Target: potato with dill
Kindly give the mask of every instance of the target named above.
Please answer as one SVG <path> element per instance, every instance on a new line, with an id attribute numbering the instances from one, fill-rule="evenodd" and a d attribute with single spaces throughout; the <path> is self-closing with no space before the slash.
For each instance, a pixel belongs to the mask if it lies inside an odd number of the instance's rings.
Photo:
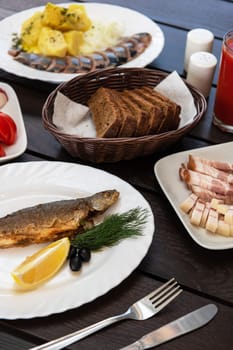
<path id="1" fill-rule="evenodd" d="M 42 24 L 51 28 L 59 30 L 63 32 L 71 30 L 76 30 L 85 32 L 90 28 L 92 23 L 86 12 L 84 5 L 73 4 L 69 5 L 68 8 L 61 7 L 52 3 L 48 3 L 45 8 L 43 13 Z"/>
<path id="2" fill-rule="evenodd" d="M 28 19 L 23 22 L 20 34 L 20 41 L 22 48 L 25 52 L 40 54 L 47 56 L 65 57 L 67 55 L 78 55 L 80 51 L 80 47 L 83 43 L 83 33 L 91 28 L 92 23 L 86 12 L 84 5 L 72 4 L 65 8 L 48 2 L 43 11 L 37 11 Z"/>
<path id="3" fill-rule="evenodd" d="M 22 48 L 24 51 L 38 53 L 38 49 L 37 46 L 38 40 L 42 27 L 42 13 L 40 12 L 36 12 L 35 14 L 25 21 L 22 25 L 20 36 Z"/>

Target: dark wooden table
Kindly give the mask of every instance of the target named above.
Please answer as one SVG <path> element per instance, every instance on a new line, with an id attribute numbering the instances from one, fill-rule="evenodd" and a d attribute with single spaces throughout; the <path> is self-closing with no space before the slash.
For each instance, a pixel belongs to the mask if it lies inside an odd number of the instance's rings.
<path id="1" fill-rule="evenodd" d="M 25 153 L 12 162 L 22 162 L 44 160 L 73 162 L 79 164 L 87 164 L 114 174 L 132 184 L 150 202 L 155 218 L 155 231 L 154 238 L 148 253 L 138 268 L 123 282 L 105 295 L 90 303 L 69 311 L 48 317 L 25 320 L 0 320 L 0 349 L 26 349 L 84 327 L 125 310 L 130 304 L 174 275 L 185 290 L 180 297 L 156 317 L 142 322 L 128 321 L 112 326 L 69 347 L 71 349 L 83 349 L 87 350 L 102 349 L 112 350 L 121 348 L 148 332 L 182 315 L 208 303 L 215 303 L 219 309 L 217 316 L 209 325 L 195 332 L 163 345 L 161 349 L 229 350 L 233 348 L 233 262 L 232 249 L 220 251 L 207 250 L 196 244 L 188 234 L 157 183 L 153 171 L 154 163 L 165 155 L 180 151 L 221 143 L 233 140 L 233 135 L 222 132 L 212 125 L 212 115 L 218 71 L 217 69 L 209 99 L 207 112 L 200 123 L 172 149 L 143 158 L 110 164 L 91 164 L 71 157 L 61 146 L 43 127 L 41 121 L 41 109 L 48 95 L 54 88 L 53 84 L 21 78 L 0 70 L 0 80 L 9 84 L 14 88 L 18 96 L 22 110 L 28 138 L 28 145 Z M 168 72 L 175 70 L 182 76 L 185 43 L 188 30 L 199 27 L 210 29 L 215 35 L 213 52 L 219 59 L 222 39 L 225 32 L 232 28 L 232 17 L 233 5 L 231 1 L 217 0 L 155 0 L 105 0 L 105 3 L 121 5 L 139 11 L 151 18 L 159 24 L 165 35 L 165 47 L 161 54 L 149 67 Z M 27 8 L 46 4 L 44 0 L 0 0 L 0 19 Z"/>

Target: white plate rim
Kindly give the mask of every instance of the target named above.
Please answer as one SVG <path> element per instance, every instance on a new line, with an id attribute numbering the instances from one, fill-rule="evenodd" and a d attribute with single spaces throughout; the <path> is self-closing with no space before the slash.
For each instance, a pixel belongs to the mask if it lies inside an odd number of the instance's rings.
<path id="1" fill-rule="evenodd" d="M 59 197 L 64 198 L 69 197 L 75 188 L 83 197 L 84 193 L 88 195 L 106 189 L 115 188 L 120 191 L 120 199 L 111 211 L 122 212 L 135 207 L 134 203 L 148 210 L 149 214 L 148 221 L 144 227 L 143 235 L 136 239 L 127 239 L 113 247 L 92 255 L 91 263 L 84 266 L 79 276 L 73 276 L 67 265 L 52 279 L 38 289 L 22 293 L 15 292 L 9 273 L 13 269 L 9 265 L 21 262 L 22 258 L 38 250 L 38 245 L 20 248 L 1 249 L 0 262 L 2 285 L 0 289 L 0 318 L 7 319 L 24 319 L 47 316 L 56 313 L 60 313 L 70 309 L 76 308 L 95 299 L 109 291 L 128 277 L 139 264 L 146 254 L 152 241 L 154 233 L 154 220 L 152 211 L 149 204 L 140 193 L 129 184 L 116 176 L 101 170 L 88 166 L 71 163 L 40 161 L 35 162 L 13 163 L 1 166 L 0 178 L 3 188 L 1 192 L 0 201 L 5 204 L 0 211 L 0 217 L 10 212 L 18 209 L 13 206 L 21 205 L 28 206 L 31 200 L 37 201 L 45 200 L 48 191 L 52 201 Z M 17 178 L 20 183 L 24 173 L 24 177 L 21 188 L 17 187 Z M 45 197 L 40 195 L 46 192 Z M 107 263 L 102 264 L 103 260 Z"/>
<path id="2" fill-rule="evenodd" d="M 156 162 L 154 166 L 154 173 L 162 189 L 188 233 L 195 242 L 202 247 L 211 250 L 224 250 L 233 248 L 233 237 L 226 237 L 218 235 L 213 235 L 202 228 L 197 228 L 190 223 L 187 215 L 183 213 L 179 206 L 185 198 L 187 198 L 190 193 L 183 182 L 179 179 L 178 170 L 181 164 L 187 160 L 189 154 L 193 154 L 199 156 L 209 159 L 225 161 L 232 161 L 232 152 L 233 142 L 228 142 L 221 144 L 208 146 L 175 153 L 165 157 Z M 167 180 L 164 174 L 169 174 L 168 169 L 173 169 L 173 175 L 172 179 Z"/>
<path id="3" fill-rule="evenodd" d="M 118 67 L 144 67 L 152 62 L 156 58 L 158 57 L 164 47 L 165 37 L 160 27 L 148 17 L 137 11 L 121 6 L 102 3 L 85 3 L 84 5 L 89 12 L 96 13 L 100 12 L 108 14 L 108 17 L 113 16 L 120 15 L 127 23 L 126 31 L 125 35 L 131 35 L 137 32 L 141 32 L 146 31 L 151 33 L 152 37 L 152 43 L 139 57 Z M 55 83 L 59 83 L 67 81 L 78 75 L 76 74 L 54 73 L 36 70 L 13 60 L 13 59 L 7 52 L 11 45 L 12 33 L 18 33 L 22 21 L 27 18 L 33 13 L 44 8 L 44 6 L 39 6 L 22 11 L 7 17 L 0 21 L 0 30 L 1 34 L 0 43 L 0 68 L 8 72 L 21 77 Z M 140 30 L 136 30 L 136 26 L 140 21 Z M 66 7 L 69 3 L 63 3 L 58 5 Z"/>
<path id="4" fill-rule="evenodd" d="M 8 96 L 8 100 L 5 106 L 2 108 L 0 110 L 1 111 L 9 115 L 15 121 L 17 128 L 17 138 L 14 144 L 9 146 L 3 145 L 6 152 L 6 156 L 0 158 L 0 164 L 13 159 L 19 156 L 25 152 L 27 145 L 27 137 L 23 117 L 18 98 L 14 90 L 11 86 L 6 83 L 0 82 L 0 88 L 4 90 Z"/>

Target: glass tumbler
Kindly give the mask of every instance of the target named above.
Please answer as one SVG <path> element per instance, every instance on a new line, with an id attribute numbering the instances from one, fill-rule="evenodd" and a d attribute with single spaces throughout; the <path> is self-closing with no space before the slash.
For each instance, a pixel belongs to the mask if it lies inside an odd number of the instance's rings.
<path id="1" fill-rule="evenodd" d="M 233 29 L 224 35 L 222 47 L 219 76 L 218 79 L 216 95 L 215 100 L 213 120 L 214 125 L 218 126 L 221 130 L 233 133 Z"/>

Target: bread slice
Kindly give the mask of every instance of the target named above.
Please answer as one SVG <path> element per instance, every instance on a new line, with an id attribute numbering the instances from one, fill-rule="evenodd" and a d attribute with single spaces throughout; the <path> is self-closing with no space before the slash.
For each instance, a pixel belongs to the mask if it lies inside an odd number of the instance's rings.
<path id="1" fill-rule="evenodd" d="M 94 124 L 95 124 L 97 135 L 97 137 L 104 137 L 108 138 L 113 137 L 130 137 L 134 135 L 136 130 L 137 122 L 136 118 L 134 116 L 121 97 L 121 94 L 117 90 L 101 87 L 91 97 L 88 102 L 88 105 L 91 111 Z"/>
<path id="2" fill-rule="evenodd" d="M 101 86 L 91 97 L 88 101 L 88 105 L 92 114 L 93 121 L 95 125 L 97 137 L 103 138 L 104 137 L 110 138 L 113 137 L 117 137 L 122 124 L 123 117 L 116 100 L 115 100 L 113 96 L 114 94 L 113 90 L 108 89 Z"/>
<path id="3" fill-rule="evenodd" d="M 148 118 L 147 129 L 145 134 L 156 134 L 158 131 L 163 118 L 162 110 L 156 105 L 155 105 L 149 101 L 145 100 L 138 91 L 134 91 L 134 89 L 132 90 L 126 90 L 125 89 L 124 94 L 129 97 L 134 104 L 136 104 L 136 106 L 144 111 L 148 114 Z"/>
<path id="4" fill-rule="evenodd" d="M 121 126 L 117 135 L 117 137 L 131 137 L 135 135 L 135 133 L 137 126 L 137 121 L 134 115 L 122 97 L 119 91 L 112 90 L 116 93 L 113 94 L 114 98 L 117 102 L 118 106 L 121 112 L 122 118 Z"/>
<path id="5" fill-rule="evenodd" d="M 123 90 L 121 93 L 121 97 L 125 104 L 132 114 L 134 118 L 136 124 L 135 127 L 135 131 L 133 135 L 131 136 L 137 137 L 146 135 L 146 133 L 148 129 L 148 122 L 149 116 L 147 112 L 137 106 L 124 92 Z"/>
<path id="6" fill-rule="evenodd" d="M 147 86 L 143 86 L 145 87 L 140 88 L 140 92 L 144 98 L 153 103 L 153 101 L 161 107 L 163 111 L 164 117 L 163 121 L 160 126 L 159 132 L 163 132 L 177 129 L 178 126 L 180 121 L 180 117 L 181 107 L 177 104 L 168 98 L 157 91 Z"/>

